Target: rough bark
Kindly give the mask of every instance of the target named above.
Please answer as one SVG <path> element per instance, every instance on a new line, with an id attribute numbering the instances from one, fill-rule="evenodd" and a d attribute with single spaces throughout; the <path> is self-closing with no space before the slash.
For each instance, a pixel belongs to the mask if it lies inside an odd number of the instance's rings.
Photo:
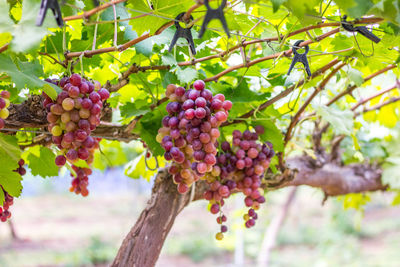
<path id="1" fill-rule="evenodd" d="M 136 223 L 125 238 L 114 261 L 111 266 L 115 267 L 138 266 L 143 267 L 154 266 L 158 258 L 165 240 L 174 222 L 176 217 L 190 201 L 191 195 L 190 191 L 183 195 L 179 194 L 175 185 L 172 181 L 172 177 L 168 174 L 166 170 L 161 170 L 157 176 L 153 188 L 151 197 L 147 204 L 146 208 L 141 213 Z M 205 184 L 201 183 L 196 186 L 195 193 L 192 200 L 200 199 L 205 188 Z"/>
<path id="2" fill-rule="evenodd" d="M 381 170 L 377 167 L 364 164 L 352 164 L 344 166 L 330 162 L 324 164 L 315 160 L 308 156 L 290 158 L 287 162 L 289 168 L 293 169 L 297 172 L 292 180 L 282 184 L 280 187 L 306 185 L 319 188 L 328 196 L 334 196 L 343 195 L 351 193 L 369 192 L 371 191 L 386 190 L 387 186 L 381 183 Z"/>
<path id="3" fill-rule="evenodd" d="M 2 130 L 3 133 L 11 134 L 15 134 L 14 130 L 19 130 L 23 128 L 38 128 L 44 135 L 37 144 L 44 145 L 51 143 L 51 135 L 47 130 L 48 123 L 46 118 L 47 114 L 46 110 L 43 108 L 42 103 L 44 99 L 42 96 L 37 95 L 33 95 L 24 102 L 20 104 L 11 104 L 9 108 L 10 116 L 4 121 L 6 122 L 5 129 Z M 102 123 L 93 131 L 92 135 L 96 137 L 101 137 L 107 139 L 116 139 L 128 142 L 139 138 L 136 134 L 132 134 L 130 131 L 126 131 L 127 126 L 110 123 L 112 111 L 110 107 L 105 105 L 105 106 L 102 112 Z M 7 129 L 13 129 L 8 132 Z"/>

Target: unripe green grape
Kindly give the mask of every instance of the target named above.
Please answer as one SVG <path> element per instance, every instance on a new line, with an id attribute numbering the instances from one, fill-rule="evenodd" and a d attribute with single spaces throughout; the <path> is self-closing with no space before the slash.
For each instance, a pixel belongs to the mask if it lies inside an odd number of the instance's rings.
<path id="1" fill-rule="evenodd" d="M 0 112 L 0 118 L 5 119 L 9 116 L 9 112 L 8 109 L 2 109 Z"/>
<path id="2" fill-rule="evenodd" d="M 60 126 L 56 125 L 53 127 L 52 126 L 51 132 L 53 136 L 60 136 L 62 134 L 62 130 Z"/>

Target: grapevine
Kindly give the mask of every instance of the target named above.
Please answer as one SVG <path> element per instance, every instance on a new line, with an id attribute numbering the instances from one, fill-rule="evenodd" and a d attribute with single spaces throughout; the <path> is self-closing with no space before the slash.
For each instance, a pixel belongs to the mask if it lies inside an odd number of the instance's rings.
<path id="1" fill-rule="evenodd" d="M 46 80 L 61 87 L 63 90 L 58 96 L 55 102 L 44 93 L 45 99 L 42 104 L 48 110 L 47 119 L 49 123 L 48 129 L 52 134 L 52 140 L 61 151 L 55 160 L 55 164 L 60 167 L 64 166 L 67 161 L 71 164 L 73 169 L 76 173 L 76 177 L 72 181 L 71 191 L 86 197 L 89 193 L 87 188 L 88 184 L 88 177 L 93 171 L 89 168 L 77 166 L 78 160 L 84 160 L 89 166 L 93 163 L 94 151 L 99 148 L 99 144 L 100 138 L 95 138 L 90 136 L 92 131 L 100 124 L 100 119 L 103 102 L 108 99 L 110 95 L 107 89 L 101 88 L 101 84 L 97 81 L 93 82 L 86 80 L 77 74 L 73 74 L 69 77 L 64 77 L 59 80 Z"/>
<path id="2" fill-rule="evenodd" d="M 211 91 L 205 88 L 205 82 L 198 80 L 193 83 L 193 89 L 187 89 L 171 84 L 166 87 L 166 96 L 172 101 L 167 104 L 166 109 L 169 114 L 162 119 L 162 126 L 159 130 L 156 139 L 162 146 L 165 150 L 164 158 L 168 161 L 173 161 L 169 169 L 180 193 L 186 193 L 191 185 L 207 173 L 211 171 L 216 162 L 217 148 L 218 146 L 217 139 L 220 135 L 218 127 L 227 120 L 228 112 L 232 107 L 232 103 L 221 94 L 213 95 Z"/>

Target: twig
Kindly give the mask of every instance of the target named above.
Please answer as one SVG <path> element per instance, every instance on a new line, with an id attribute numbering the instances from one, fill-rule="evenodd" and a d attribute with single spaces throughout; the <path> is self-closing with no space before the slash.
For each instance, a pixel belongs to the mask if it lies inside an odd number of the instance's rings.
<path id="1" fill-rule="evenodd" d="M 335 102 L 345 95 L 347 94 L 351 94 L 351 92 L 357 88 L 357 85 L 351 85 L 353 86 L 349 86 L 346 90 L 342 92 L 337 95 L 326 104 L 328 106 L 332 105 Z M 381 74 L 396 67 L 396 65 L 392 64 L 391 64 L 386 67 L 376 72 L 371 74 L 364 78 L 364 83 Z"/>
<path id="2" fill-rule="evenodd" d="M 85 57 L 90 57 L 94 55 L 111 52 L 119 51 L 123 51 L 132 46 L 152 36 L 157 35 L 163 32 L 164 30 L 173 25 L 174 21 L 170 21 L 162 26 L 153 34 L 148 33 L 143 35 L 128 42 L 118 47 L 109 47 L 91 51 L 72 52 L 66 54 L 66 58 L 79 57 L 83 53 Z M 222 57 L 231 52 L 240 48 L 251 44 L 258 43 L 273 41 L 278 41 L 280 37 L 278 37 L 273 37 L 269 38 L 253 40 L 241 43 L 219 54 L 189 61 L 185 63 L 180 65 L 181 66 L 189 65 L 214 58 Z M 340 26 L 340 22 L 334 22 L 332 23 L 321 23 L 316 25 L 312 25 L 292 32 L 286 35 L 288 37 L 314 29 L 318 28 Z M 358 21 L 358 23 L 376 23 L 384 20 L 380 18 L 366 18 Z M 190 13 L 201 5 L 197 4 L 189 9 L 185 15 Z M 339 27 L 338 31 L 341 29 Z"/>
<path id="3" fill-rule="evenodd" d="M 221 77 L 232 71 L 245 67 L 250 67 L 251 66 L 264 61 L 276 58 L 283 56 L 287 56 L 286 57 L 290 56 L 292 52 L 292 48 L 285 51 L 280 52 L 275 54 L 263 57 L 247 62 L 246 66 L 245 65 L 245 63 L 237 64 L 239 65 L 232 66 L 212 77 L 210 77 L 204 80 L 205 82 L 212 81 L 216 81 Z M 337 28 L 324 34 L 316 38 L 316 41 L 319 41 L 339 32 L 339 28 Z M 307 40 L 298 45 L 300 46 L 298 47 L 302 47 L 315 42 L 312 40 Z"/>
<path id="4" fill-rule="evenodd" d="M 44 52 L 39 52 L 40 55 L 46 56 L 52 59 L 54 62 L 51 62 L 54 64 L 55 63 L 59 64 L 65 68 L 67 67 L 65 64 L 65 63 L 59 61 L 55 58 L 49 54 Z"/>
<path id="5" fill-rule="evenodd" d="M 263 103 L 259 106 L 242 115 L 237 119 L 229 122 L 225 122 L 222 126 L 225 126 L 240 122 L 241 122 L 241 119 L 249 118 L 249 117 L 253 116 L 256 111 L 260 111 L 265 109 L 279 100 L 285 97 L 305 83 L 304 79 L 300 81 L 297 84 L 290 87 L 280 93 L 274 97 Z M 314 72 L 313 73 L 310 79 L 312 79 L 322 74 L 335 65 L 340 61 L 336 58 L 330 62 L 326 65 L 319 69 Z"/>
<path id="6" fill-rule="evenodd" d="M 0 53 L 1 53 L 8 49 L 9 45 L 9 43 L 4 44 L 1 48 L 0 46 Z"/>
<path id="7" fill-rule="evenodd" d="M 117 38 L 118 28 L 117 17 L 115 4 L 113 4 L 112 7 L 113 7 L 114 21 L 114 43 L 113 41 L 114 47 L 117 47 Z"/>
<path id="8" fill-rule="evenodd" d="M 122 73 L 121 77 L 119 79 L 118 83 L 113 85 L 109 84 L 109 83 L 105 85 L 105 89 L 106 87 L 110 92 L 114 92 L 117 91 L 124 86 L 129 83 L 129 76 L 134 73 L 143 72 L 147 71 L 148 70 L 166 70 L 170 69 L 170 66 L 166 65 L 154 66 L 138 66 L 134 63 L 129 69 Z"/>
<path id="9" fill-rule="evenodd" d="M 364 104 L 375 98 L 380 96 L 397 88 L 398 88 L 397 85 L 395 85 L 387 89 L 383 90 L 380 91 L 375 94 L 368 97 L 360 101 L 354 105 L 351 109 L 353 111 L 359 107 L 359 106 Z"/>
<path id="10" fill-rule="evenodd" d="M 390 98 L 389 100 L 377 105 L 373 106 L 369 108 L 365 108 L 362 112 L 357 112 L 356 111 L 355 116 L 361 115 L 359 114 L 365 113 L 367 112 L 381 109 L 383 107 L 396 102 L 399 101 L 400 101 L 400 97 Z"/>
<path id="11" fill-rule="evenodd" d="M 113 0 L 111 1 L 106 3 L 83 13 L 83 14 L 71 16 L 64 17 L 63 19 L 64 21 L 68 21 L 82 19 L 87 19 L 98 12 L 102 11 L 102 10 L 106 9 L 111 6 L 120 3 L 127 1 L 125 0 Z"/>
<path id="12" fill-rule="evenodd" d="M 285 146 L 291 138 L 292 136 L 292 131 L 299 121 L 300 117 L 307 107 L 319 92 L 323 90 L 329 81 L 341 68 L 347 64 L 348 63 L 342 63 L 334 69 L 332 71 L 317 87 L 314 91 L 307 99 L 304 103 L 299 109 L 295 115 L 292 119 L 290 124 L 287 129 L 284 141 L 285 141 Z"/>

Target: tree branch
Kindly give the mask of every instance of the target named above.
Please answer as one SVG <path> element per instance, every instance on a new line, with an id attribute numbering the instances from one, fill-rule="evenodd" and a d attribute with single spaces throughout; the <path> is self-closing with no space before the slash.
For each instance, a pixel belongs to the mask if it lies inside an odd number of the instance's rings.
<path id="1" fill-rule="evenodd" d="M 373 166 L 357 164 L 353 164 L 346 166 L 342 166 L 332 163 L 325 164 L 319 167 L 317 161 L 308 156 L 302 156 L 289 159 L 286 161 L 289 167 L 296 170 L 296 173 L 291 181 L 288 181 L 279 186 L 279 188 L 290 186 L 308 185 L 309 186 L 319 188 L 328 196 L 334 196 L 343 195 L 351 193 L 358 193 L 372 191 L 383 191 L 387 189 L 387 186 L 382 184 L 381 177 L 381 170 Z"/>
<path id="2" fill-rule="evenodd" d="M 332 105 L 335 102 L 345 95 L 347 94 L 351 94 L 353 90 L 357 89 L 357 85 L 351 85 L 353 86 L 349 86 L 346 90 L 342 92 L 337 95 L 326 104 L 328 106 Z M 365 77 L 363 83 L 364 83 L 379 75 L 396 67 L 396 65 L 392 64 L 391 64 L 386 67 L 380 70 Z"/>
<path id="3" fill-rule="evenodd" d="M 362 112 L 358 112 L 353 116 L 357 116 L 363 113 L 365 113 L 367 112 L 381 109 L 383 107 L 396 102 L 400 101 L 400 97 L 394 97 L 396 98 L 392 98 L 387 101 L 384 102 L 380 104 L 378 104 L 369 108 L 365 108 Z"/>
<path id="4" fill-rule="evenodd" d="M 106 3 L 90 10 L 85 12 L 84 13 L 79 15 L 69 16 L 63 18 L 63 21 L 68 21 L 82 19 L 87 19 L 91 17 L 93 15 L 97 13 L 102 11 L 102 10 L 106 9 L 111 6 L 120 3 L 127 1 L 125 0 L 113 0 L 111 1 Z"/>
<path id="5" fill-rule="evenodd" d="M 8 43 L 4 44 L 4 45 L 0 47 L 0 53 L 1 53 L 8 49 L 9 45 L 9 43 Z"/>
<path id="6" fill-rule="evenodd" d="M 343 62 L 345 63 L 342 63 L 334 69 L 332 71 L 316 88 L 312 94 L 311 94 L 300 108 L 292 119 L 287 129 L 284 141 L 285 141 L 285 145 L 291 139 L 292 135 L 292 131 L 299 121 L 300 117 L 307 107 L 319 92 L 323 90 L 331 78 L 343 67 L 348 63 Z"/>
<path id="7" fill-rule="evenodd" d="M 225 126 L 230 125 L 236 123 L 242 122 L 242 119 L 248 118 L 254 115 L 255 112 L 264 110 L 265 109 L 279 100 L 285 97 L 295 90 L 296 89 L 303 85 L 303 84 L 307 81 L 303 79 L 296 84 L 297 85 L 292 85 L 292 86 L 286 89 L 274 97 L 263 103 L 258 107 L 242 115 L 237 119 L 227 122 L 223 123 L 222 126 Z M 335 65 L 340 61 L 337 58 L 328 63 L 328 64 L 313 72 L 311 77 L 308 79 L 310 80 L 322 74 Z"/>
<path id="8" fill-rule="evenodd" d="M 375 94 L 372 95 L 366 98 L 361 100 L 357 103 L 351 108 L 352 111 L 356 110 L 359 106 L 364 104 L 375 98 L 380 96 L 393 90 L 399 87 L 396 85 L 393 86 L 387 89 L 383 90 L 380 91 Z"/>

